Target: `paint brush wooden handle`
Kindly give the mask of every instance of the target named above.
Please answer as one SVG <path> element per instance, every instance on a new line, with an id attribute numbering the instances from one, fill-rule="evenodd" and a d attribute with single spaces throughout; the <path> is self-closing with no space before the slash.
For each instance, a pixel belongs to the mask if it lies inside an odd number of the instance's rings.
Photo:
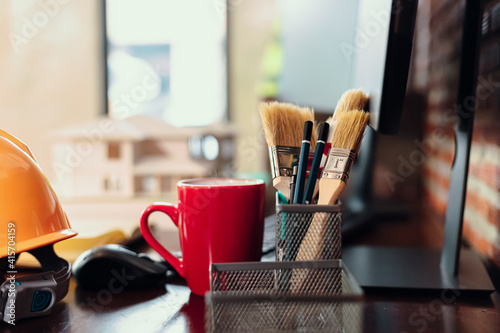
<path id="1" fill-rule="evenodd" d="M 325 259 L 340 259 L 339 257 L 331 258 L 331 253 L 341 253 L 336 251 L 327 251 L 327 258 L 323 258 L 325 250 L 341 245 L 339 244 L 326 244 L 327 241 L 331 241 L 331 237 L 327 235 L 332 232 L 327 229 L 332 228 L 336 229 L 335 225 L 329 227 L 329 223 L 335 223 L 335 216 L 333 219 L 331 214 L 337 214 L 329 212 L 318 212 L 313 215 L 311 222 L 301 243 L 295 261 L 313 261 Z M 320 190 L 319 205 L 330 205 L 336 202 L 338 197 L 345 187 L 345 182 L 336 179 L 335 184 L 329 184 L 321 181 L 319 183 Z M 295 270 L 291 280 L 291 291 L 299 293 L 307 289 L 308 282 L 312 278 L 309 273 L 301 270 Z M 333 197 L 321 196 L 322 183 L 324 188 L 325 186 L 332 185 L 336 187 Z M 338 230 L 333 230 L 333 232 L 341 232 L 341 222 Z"/>
<path id="2" fill-rule="evenodd" d="M 324 213 L 317 213 L 313 215 L 311 223 L 304 238 L 301 243 L 296 259 L 298 261 L 321 260 L 325 244 L 324 244 L 326 236 L 327 226 L 327 219 Z M 335 179 L 323 179 L 319 181 L 320 194 L 318 204 L 319 205 L 334 205 L 343 191 L 345 189 L 346 183 L 343 181 Z M 320 193 L 332 193 L 331 195 L 323 195 Z"/>
<path id="3" fill-rule="evenodd" d="M 332 148 L 329 153 L 328 158 L 319 183 L 319 194 L 318 205 L 331 205 L 336 202 L 346 186 L 346 182 L 356 154 L 353 150 L 345 149 Z M 324 220 L 316 213 L 301 244 L 297 255 L 296 260 L 317 260 L 321 259 L 324 244 L 325 233 L 327 226 Z"/>
<path id="4" fill-rule="evenodd" d="M 319 182 L 319 194 L 318 205 L 334 205 L 343 191 L 344 191 L 351 167 L 356 155 L 353 150 L 334 148 L 330 150 L 326 164 Z M 327 239 L 328 225 L 328 213 L 323 213 L 319 212 L 314 214 L 305 236 L 301 243 L 295 261 L 309 261 L 322 260 L 324 250 L 329 245 L 325 243 Z M 299 291 L 303 289 L 308 280 L 308 274 L 296 273 L 293 278 L 292 290 Z M 325 258 L 328 259 L 341 259 L 339 258 Z M 340 229 L 334 232 L 341 232 Z"/>

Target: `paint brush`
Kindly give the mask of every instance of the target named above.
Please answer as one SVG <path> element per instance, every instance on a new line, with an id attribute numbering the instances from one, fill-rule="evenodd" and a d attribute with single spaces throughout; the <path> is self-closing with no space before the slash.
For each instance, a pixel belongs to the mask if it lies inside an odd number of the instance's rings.
<path id="1" fill-rule="evenodd" d="M 319 194 L 318 205 L 331 205 L 335 203 L 345 188 L 349 173 L 356 156 L 355 149 L 359 146 L 369 119 L 369 113 L 359 110 L 339 113 L 337 127 L 331 142 L 332 146 L 329 152 L 326 164 L 319 181 Z M 301 244 L 297 255 L 296 260 L 300 261 L 309 260 L 321 260 L 327 228 L 326 222 L 321 213 L 317 213 L 314 217 Z"/>
<path id="2" fill-rule="evenodd" d="M 301 144 L 301 135 L 305 121 L 314 121 L 314 114 L 312 110 L 308 108 L 301 108 L 292 104 L 275 102 L 260 103 L 260 112 L 266 139 L 269 149 L 273 186 L 289 200 L 289 194 L 290 180 L 293 170 L 293 164 L 298 162 Z M 314 149 L 316 144 L 316 136 L 313 129 L 311 140 L 311 149 Z"/>
<path id="3" fill-rule="evenodd" d="M 344 92 L 338 102 L 333 116 L 333 121 L 338 120 L 338 116 L 339 116 L 341 112 L 346 112 L 354 110 L 364 110 L 368 103 L 369 97 L 360 89 L 352 89 Z"/>
<path id="4" fill-rule="evenodd" d="M 321 176 L 319 183 L 319 194 L 318 205 L 331 205 L 335 203 L 345 187 L 346 182 L 349 176 L 350 170 L 356 156 L 355 150 L 359 146 L 369 119 L 369 114 L 361 110 L 356 110 L 339 113 L 337 120 L 337 126 L 331 142 L 332 146 L 329 152 L 326 164 Z M 328 233 L 328 222 L 326 213 L 315 213 L 309 226 L 307 232 L 300 245 L 297 255 L 295 259 L 298 261 L 322 260 Z M 302 272 L 297 272 L 292 275 L 291 281 L 292 281 L 291 287 L 294 292 L 303 290 L 310 279 L 309 275 Z"/>
<path id="5" fill-rule="evenodd" d="M 341 97 L 338 101 L 334 112 L 332 116 L 328 118 L 326 122 L 330 125 L 329 135 L 325 147 L 322 160 L 320 166 L 324 166 L 328 153 L 336 126 L 338 117 L 341 113 L 346 112 L 353 110 L 364 110 L 366 111 L 369 105 L 369 96 L 360 89 L 352 89 L 344 92 Z M 317 197 L 319 190 L 317 185 L 313 194 L 313 199 Z M 359 146 L 356 150 L 357 154 L 359 151 Z"/>
<path id="6" fill-rule="evenodd" d="M 359 110 L 343 112 L 337 117 L 337 126 L 331 142 L 331 147 L 319 184 L 319 195 L 318 204 L 334 204 L 345 188 L 350 171 L 355 159 L 369 119 L 369 113 Z"/>
<path id="7" fill-rule="evenodd" d="M 352 89 L 344 92 L 341 97 L 337 103 L 333 116 L 327 120 L 330 126 L 330 133 L 328 138 L 328 142 L 331 142 L 332 140 L 338 118 L 341 113 L 350 111 L 355 110 L 366 110 L 369 102 L 369 96 L 364 93 L 361 89 Z"/>
<path id="8" fill-rule="evenodd" d="M 304 186 L 306 181 L 306 177 L 309 158 L 310 143 L 312 135 L 313 127 L 313 121 L 306 121 L 304 124 L 302 143 L 297 174 L 297 180 L 295 186 L 295 191 L 293 199 L 293 204 L 303 204 Z"/>

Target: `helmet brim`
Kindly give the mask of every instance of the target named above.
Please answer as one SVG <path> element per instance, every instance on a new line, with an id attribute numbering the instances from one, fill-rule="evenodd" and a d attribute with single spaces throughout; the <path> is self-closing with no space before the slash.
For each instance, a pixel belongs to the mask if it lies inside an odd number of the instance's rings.
<path id="1" fill-rule="evenodd" d="M 25 241 L 17 242 L 14 247 L 16 255 L 30 250 L 58 242 L 75 236 L 79 233 L 71 229 L 63 229 L 31 239 Z M 0 258 L 7 257 L 8 255 L 9 249 L 6 247 L 0 255 Z"/>

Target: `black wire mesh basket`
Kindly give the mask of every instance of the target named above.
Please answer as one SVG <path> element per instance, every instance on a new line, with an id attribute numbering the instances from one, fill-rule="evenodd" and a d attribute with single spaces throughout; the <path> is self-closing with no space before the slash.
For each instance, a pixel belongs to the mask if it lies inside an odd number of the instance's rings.
<path id="1" fill-rule="evenodd" d="M 341 260 L 321 260 L 323 261 L 289 262 L 263 262 L 216 264 L 211 265 L 211 292 L 206 295 L 206 332 L 361 332 L 362 316 L 362 306 L 360 302 L 364 293 L 349 271 Z"/>
<path id="2" fill-rule="evenodd" d="M 342 227 L 342 204 L 340 203 L 333 205 L 302 205 L 280 204 L 277 197 L 276 208 L 276 261 L 308 261 L 341 259 Z"/>

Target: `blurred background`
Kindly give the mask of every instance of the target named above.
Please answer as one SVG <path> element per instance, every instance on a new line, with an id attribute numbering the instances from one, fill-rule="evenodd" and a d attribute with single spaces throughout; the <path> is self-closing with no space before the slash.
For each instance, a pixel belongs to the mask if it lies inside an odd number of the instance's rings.
<path id="1" fill-rule="evenodd" d="M 142 209 L 152 201 L 175 201 L 175 183 L 182 178 L 206 176 L 227 176 L 263 178 L 270 185 L 269 158 L 258 111 L 260 101 L 277 99 L 315 108 L 316 120 L 324 120 L 331 115 L 342 92 L 352 87 L 352 56 L 369 41 L 362 38 L 369 33 L 355 25 L 359 1 L 201 0 L 183 1 L 163 0 L 11 0 L 0 2 L 0 94 L 0 127 L 24 140 L 32 150 L 59 195 L 75 229 L 90 234 L 119 226 L 136 227 Z M 408 212 L 408 218 L 373 226 L 389 245 L 399 242 L 393 235 L 410 222 L 413 233 L 405 238 L 408 245 L 441 246 L 449 173 L 454 154 L 453 130 L 464 1 L 420 0 L 404 112 L 399 134 L 394 136 L 377 135 L 373 173 L 373 197 Z M 468 184 L 464 237 L 480 253 L 500 266 L 500 0 L 485 1 L 478 87 L 478 100 Z M 268 214 L 273 212 L 273 191 L 269 185 Z M 374 16 L 373 22 L 385 18 Z"/>

